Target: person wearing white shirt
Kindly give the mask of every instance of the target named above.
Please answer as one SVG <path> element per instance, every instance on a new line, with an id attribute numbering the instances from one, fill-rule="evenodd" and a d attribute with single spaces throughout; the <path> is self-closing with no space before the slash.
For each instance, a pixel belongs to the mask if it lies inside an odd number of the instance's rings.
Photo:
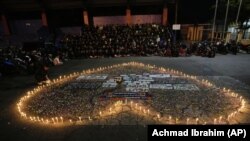
<path id="1" fill-rule="evenodd" d="M 62 62 L 61 62 L 58 55 L 54 58 L 53 63 L 55 66 L 58 65 L 62 65 L 64 63 Z"/>

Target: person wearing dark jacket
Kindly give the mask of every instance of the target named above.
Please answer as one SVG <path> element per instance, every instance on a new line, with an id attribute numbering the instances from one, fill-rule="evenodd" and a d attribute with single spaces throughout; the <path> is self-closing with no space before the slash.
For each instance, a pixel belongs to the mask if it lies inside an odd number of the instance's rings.
<path id="1" fill-rule="evenodd" d="M 46 63 L 41 63 L 38 67 L 38 68 L 35 74 L 35 78 L 38 84 L 40 85 L 50 83 L 50 80 L 48 76 L 48 72 L 49 68 L 48 65 L 44 64 Z"/>

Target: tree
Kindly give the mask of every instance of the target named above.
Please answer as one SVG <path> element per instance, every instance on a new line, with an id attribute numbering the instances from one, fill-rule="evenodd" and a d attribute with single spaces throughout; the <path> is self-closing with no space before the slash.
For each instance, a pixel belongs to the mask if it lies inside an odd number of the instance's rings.
<path id="1" fill-rule="evenodd" d="M 242 0 L 242 3 L 240 12 L 239 16 L 238 23 L 240 23 L 240 25 L 242 25 L 244 21 L 248 20 L 250 17 L 249 12 L 250 14 L 250 1 L 248 0 Z M 240 0 L 230 0 L 229 10 L 228 17 L 228 23 L 234 23 L 236 22 L 237 12 L 238 14 L 238 9 L 240 4 Z M 218 15 L 217 19 L 221 21 L 223 21 L 225 17 L 226 10 L 227 4 L 227 0 L 219 0 L 218 9 Z M 213 10 L 215 7 L 215 5 L 213 5 Z"/>
<path id="2" fill-rule="evenodd" d="M 250 18 L 250 14 L 249 16 L 250 10 L 250 1 L 248 0 L 243 0 L 242 5 L 241 12 L 239 18 L 239 22 L 242 24 L 240 24 L 243 29 L 243 24 L 244 22 L 249 20 Z"/>

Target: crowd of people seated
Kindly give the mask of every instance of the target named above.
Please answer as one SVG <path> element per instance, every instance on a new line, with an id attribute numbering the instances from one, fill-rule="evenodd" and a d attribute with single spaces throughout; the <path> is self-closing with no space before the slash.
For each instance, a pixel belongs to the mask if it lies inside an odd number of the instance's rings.
<path id="1" fill-rule="evenodd" d="M 88 58 L 105 57 L 131 56 L 163 55 L 168 53 L 166 50 L 169 48 L 171 51 L 172 41 L 172 32 L 168 26 L 164 26 L 156 24 L 144 24 L 140 25 L 130 25 L 132 26 L 124 25 L 118 25 L 96 26 L 87 26 L 83 27 L 81 36 L 65 35 L 61 43 L 68 48 L 69 57 L 73 58 L 74 57 L 84 57 Z"/>
<path id="2" fill-rule="evenodd" d="M 61 59 L 57 53 L 54 53 L 50 51 L 46 48 L 37 48 L 36 50 L 28 51 L 24 51 L 22 47 L 12 46 L 8 46 L 10 47 L 0 48 L 0 76 L 5 75 L 9 75 L 18 74 L 25 75 L 34 74 L 36 80 L 38 84 L 46 83 L 49 81 L 48 72 L 49 67 L 58 65 L 62 65 L 63 63 Z M 64 60 L 66 60 L 65 57 Z"/>
<path id="3" fill-rule="evenodd" d="M 39 72 L 45 73 L 48 67 L 56 65 L 62 65 L 65 60 L 77 58 L 92 58 L 113 57 L 136 56 L 162 56 L 175 57 L 196 55 L 206 57 L 215 57 L 216 53 L 226 54 L 229 53 L 237 54 L 240 47 L 234 40 L 227 43 L 220 41 L 213 42 L 207 41 L 196 42 L 189 45 L 179 42 L 174 41 L 174 36 L 169 26 L 165 26 L 157 24 L 142 24 L 140 25 L 117 25 L 95 26 L 84 26 L 80 36 L 65 34 L 56 41 L 51 41 L 51 46 L 47 46 L 41 41 L 41 46 L 32 51 L 26 51 L 20 47 L 16 47 L 9 45 L 8 47 L 0 48 L 0 75 L 4 74 L 21 73 L 34 74 L 38 75 L 36 80 L 40 79 Z M 44 77 L 44 79 L 48 77 Z"/>
<path id="4" fill-rule="evenodd" d="M 206 57 L 215 57 L 216 53 L 226 54 L 230 52 L 237 55 L 238 49 L 235 41 L 231 41 L 228 43 L 221 41 L 212 42 L 208 41 L 195 42 L 190 45 L 187 45 L 181 42 L 175 42 L 172 31 L 169 26 L 165 26 L 156 24 L 142 24 L 140 25 L 119 25 L 93 26 L 87 26 L 83 27 L 81 36 L 71 35 L 66 35 L 61 39 L 61 44 L 67 50 L 66 53 L 69 58 L 88 58 L 111 57 L 134 56 L 149 56 L 153 55 L 158 56 L 163 56 L 174 57 L 196 55 Z"/>

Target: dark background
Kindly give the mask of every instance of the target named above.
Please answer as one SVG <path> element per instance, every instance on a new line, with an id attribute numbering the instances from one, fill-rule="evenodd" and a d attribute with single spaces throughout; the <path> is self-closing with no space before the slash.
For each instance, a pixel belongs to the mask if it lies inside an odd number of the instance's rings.
<path id="1" fill-rule="evenodd" d="M 49 26 L 53 27 L 72 26 L 81 26 L 83 22 L 82 10 L 86 9 L 89 13 L 90 20 L 94 16 L 106 16 L 125 15 L 126 9 L 129 5 L 132 15 L 142 14 L 162 14 L 162 10 L 164 5 L 168 7 L 169 17 L 169 23 L 172 24 L 174 23 L 175 7 L 175 0 L 104 0 L 52 0 L 1 0 L 0 5 L 0 12 L 5 14 L 9 21 L 14 20 L 24 20 L 41 19 L 41 11 L 45 10 L 47 14 L 48 22 Z M 178 23 L 184 24 L 189 23 L 205 23 L 211 20 L 213 16 L 213 10 L 211 7 L 215 2 L 215 0 L 179 0 L 178 13 Z"/>

